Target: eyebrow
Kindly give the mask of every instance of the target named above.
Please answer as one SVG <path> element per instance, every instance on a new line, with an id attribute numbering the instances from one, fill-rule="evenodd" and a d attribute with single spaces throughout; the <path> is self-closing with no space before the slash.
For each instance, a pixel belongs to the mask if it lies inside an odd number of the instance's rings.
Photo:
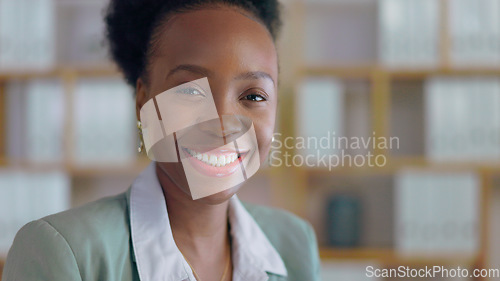
<path id="1" fill-rule="evenodd" d="M 273 78 L 267 73 L 262 71 L 251 71 L 243 73 L 242 73 L 235 77 L 235 80 L 241 80 L 260 79 L 268 79 L 273 82 L 274 85 L 275 83 L 275 82 Z"/>
<path id="2" fill-rule="evenodd" d="M 204 67 L 196 65 L 190 64 L 183 64 L 177 66 L 171 70 L 169 72 L 166 77 L 169 77 L 177 72 L 182 70 L 187 71 L 201 75 L 205 77 L 214 76 L 214 72 Z M 271 81 L 275 84 L 274 79 L 268 73 L 261 71 L 250 71 L 239 74 L 233 80 L 248 80 L 267 79 Z"/>

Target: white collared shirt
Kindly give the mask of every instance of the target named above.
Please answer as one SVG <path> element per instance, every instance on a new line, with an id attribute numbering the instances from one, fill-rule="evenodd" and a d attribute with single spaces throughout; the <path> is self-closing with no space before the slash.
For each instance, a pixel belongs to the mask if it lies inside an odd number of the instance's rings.
<path id="1" fill-rule="evenodd" d="M 130 217 L 132 242 L 139 275 L 142 281 L 154 280 L 173 281 L 196 280 L 190 267 L 177 247 L 173 238 L 164 196 L 157 176 L 155 167 L 156 163 L 152 162 L 136 179 L 132 185 L 130 200 Z M 257 223 L 241 203 L 235 194 L 229 201 L 229 221 L 231 228 L 232 245 L 233 281 L 259 281 L 268 279 L 267 272 L 286 277 L 287 273 L 283 260 L 267 238 Z"/>

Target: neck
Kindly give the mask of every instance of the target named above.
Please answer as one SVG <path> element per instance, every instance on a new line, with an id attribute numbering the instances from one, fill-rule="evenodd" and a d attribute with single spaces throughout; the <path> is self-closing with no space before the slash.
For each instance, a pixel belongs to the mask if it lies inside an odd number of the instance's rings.
<path id="1" fill-rule="evenodd" d="M 157 175 L 162 187 L 168 209 L 168 213 L 171 227 L 174 238 L 178 247 L 187 258 L 194 261 L 199 259 L 202 260 L 208 256 L 212 257 L 217 256 L 222 257 L 229 246 L 228 223 L 228 201 L 215 205 L 211 205 L 204 203 L 199 200 L 192 200 L 190 196 L 180 189 L 157 164 Z"/>

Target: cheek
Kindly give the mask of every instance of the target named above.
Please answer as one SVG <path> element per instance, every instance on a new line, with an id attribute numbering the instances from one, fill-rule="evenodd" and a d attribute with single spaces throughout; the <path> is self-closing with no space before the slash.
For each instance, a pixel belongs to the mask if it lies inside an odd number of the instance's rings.
<path id="1" fill-rule="evenodd" d="M 254 125 L 256 134 L 261 162 L 265 160 L 269 151 L 273 134 L 274 132 L 275 118 L 274 114 L 271 114 L 265 119 L 254 120 Z"/>

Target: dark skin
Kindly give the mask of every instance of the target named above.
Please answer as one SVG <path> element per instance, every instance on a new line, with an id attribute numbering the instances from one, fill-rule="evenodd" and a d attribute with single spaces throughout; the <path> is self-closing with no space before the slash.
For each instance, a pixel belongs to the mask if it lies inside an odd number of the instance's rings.
<path id="1" fill-rule="evenodd" d="M 257 137 L 259 154 L 261 162 L 266 158 L 269 151 L 276 118 L 277 100 L 278 61 L 274 42 L 267 29 L 247 12 L 236 8 L 224 7 L 207 7 L 202 9 L 172 15 L 158 30 L 158 39 L 155 43 L 152 55 L 147 66 L 147 80 L 138 79 L 136 87 L 136 107 L 138 119 L 140 107 L 153 96 L 178 85 L 204 77 L 208 78 L 217 110 L 219 115 L 243 115 L 252 119 Z M 228 201 L 239 189 L 241 185 L 228 189 L 213 195 L 196 200 L 192 200 L 181 163 L 157 163 L 157 174 L 165 195 L 173 235 L 178 247 L 203 281 L 219 281 L 226 265 L 230 243 L 228 231 Z M 224 280 L 232 280 L 232 268 Z M 208 135 L 210 130 L 205 130 Z"/>

